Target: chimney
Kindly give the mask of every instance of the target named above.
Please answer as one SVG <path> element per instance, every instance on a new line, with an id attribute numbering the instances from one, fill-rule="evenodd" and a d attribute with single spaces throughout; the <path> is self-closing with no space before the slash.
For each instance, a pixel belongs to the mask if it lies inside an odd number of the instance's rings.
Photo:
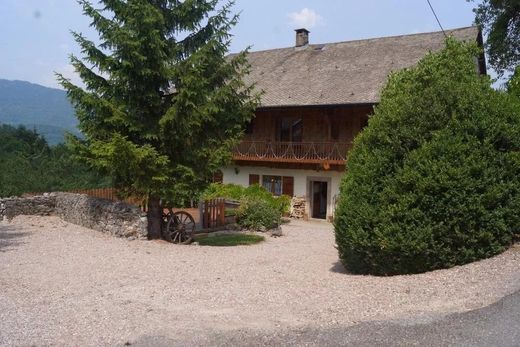
<path id="1" fill-rule="evenodd" d="M 299 29 L 296 29 L 296 47 L 301 47 L 309 44 L 309 33 L 310 33 L 307 29 L 303 28 Z"/>

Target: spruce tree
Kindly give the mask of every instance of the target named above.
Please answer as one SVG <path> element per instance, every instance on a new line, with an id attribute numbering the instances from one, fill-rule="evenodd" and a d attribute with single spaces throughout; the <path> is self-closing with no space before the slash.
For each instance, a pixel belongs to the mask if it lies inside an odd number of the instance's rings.
<path id="1" fill-rule="evenodd" d="M 162 206 L 164 202 L 179 204 L 189 199 L 204 186 L 215 170 L 231 158 L 230 149 L 239 140 L 245 123 L 251 119 L 258 100 L 251 86 L 243 84 L 243 76 L 248 73 L 246 51 L 227 57 L 231 38 L 230 30 L 237 22 L 238 16 L 231 14 L 232 1 L 219 8 L 217 0 L 101 0 L 99 9 L 87 0 L 80 0 L 84 14 L 92 19 L 91 25 L 99 34 L 100 45 L 76 32 L 72 33 L 82 50 L 83 57 L 71 56 L 71 62 L 86 86 L 75 85 L 58 73 L 58 78 L 75 107 L 85 141 L 70 140 L 80 156 L 93 167 L 112 177 L 115 187 L 125 194 L 146 197 L 148 202 L 149 233 L 151 238 L 160 237 Z"/>

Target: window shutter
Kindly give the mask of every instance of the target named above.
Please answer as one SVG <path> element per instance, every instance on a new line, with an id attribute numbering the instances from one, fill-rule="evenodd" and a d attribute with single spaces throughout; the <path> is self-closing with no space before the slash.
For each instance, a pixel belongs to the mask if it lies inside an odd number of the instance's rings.
<path id="1" fill-rule="evenodd" d="M 213 183 L 223 183 L 223 175 L 222 171 L 219 170 L 213 174 Z"/>
<path id="2" fill-rule="evenodd" d="M 294 177 L 290 176 L 284 176 L 283 179 L 282 186 L 283 184 L 282 193 L 282 194 L 287 195 L 291 197 L 293 197 L 294 193 Z"/>
<path id="3" fill-rule="evenodd" d="M 260 178 L 260 176 L 256 174 L 250 174 L 249 177 L 249 184 L 250 186 L 254 184 L 259 184 Z"/>

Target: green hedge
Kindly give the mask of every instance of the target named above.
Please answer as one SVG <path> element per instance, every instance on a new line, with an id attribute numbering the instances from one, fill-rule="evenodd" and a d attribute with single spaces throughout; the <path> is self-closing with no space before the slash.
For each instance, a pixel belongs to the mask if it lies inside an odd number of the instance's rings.
<path id="1" fill-rule="evenodd" d="M 479 53 L 475 46 L 462 44 L 449 38 L 445 50 L 427 56 L 415 67 L 391 75 L 368 126 L 356 139 L 347 164 L 347 172 L 342 181 L 339 204 L 336 211 L 335 232 L 341 261 L 350 272 L 382 275 L 416 273 L 463 264 L 494 255 L 503 251 L 511 244 L 514 232 L 520 230 L 520 106 L 517 98 L 502 91 L 493 91 L 489 78 L 477 75 L 474 57 Z"/>

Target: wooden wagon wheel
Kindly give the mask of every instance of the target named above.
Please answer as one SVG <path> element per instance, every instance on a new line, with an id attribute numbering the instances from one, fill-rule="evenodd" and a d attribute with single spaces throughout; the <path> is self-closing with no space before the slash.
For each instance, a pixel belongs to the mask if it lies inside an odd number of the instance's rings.
<path id="1" fill-rule="evenodd" d="M 165 229 L 169 220 L 170 220 L 174 213 L 172 209 L 171 208 L 167 208 L 168 212 L 165 213 L 163 209 L 163 211 L 162 215 L 163 229 Z"/>
<path id="2" fill-rule="evenodd" d="M 188 244 L 192 242 L 194 230 L 195 230 L 195 222 L 192 216 L 188 213 L 184 211 L 180 211 L 173 214 L 169 219 L 164 232 L 165 239 L 170 242 L 182 244 Z"/>

